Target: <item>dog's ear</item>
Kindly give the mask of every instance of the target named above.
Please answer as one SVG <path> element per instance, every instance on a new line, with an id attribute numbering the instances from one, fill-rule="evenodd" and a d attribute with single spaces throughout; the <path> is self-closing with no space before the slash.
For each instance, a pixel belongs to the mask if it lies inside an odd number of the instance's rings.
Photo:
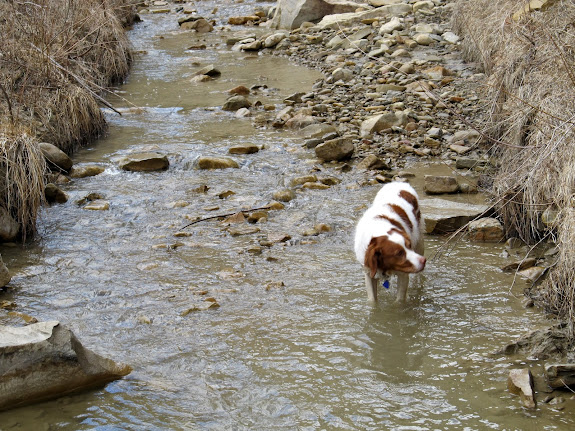
<path id="1" fill-rule="evenodd" d="M 365 255 L 365 259 L 364 263 L 365 267 L 369 269 L 371 277 L 374 278 L 377 272 L 380 258 L 380 247 L 378 243 L 380 242 L 378 238 L 372 238 L 367 248 Z"/>

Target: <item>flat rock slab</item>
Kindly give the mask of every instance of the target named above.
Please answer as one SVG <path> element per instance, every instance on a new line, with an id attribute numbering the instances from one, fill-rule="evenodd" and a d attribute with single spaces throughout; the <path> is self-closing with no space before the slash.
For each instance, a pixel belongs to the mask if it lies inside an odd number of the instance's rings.
<path id="1" fill-rule="evenodd" d="M 168 169 L 169 163 L 167 156 L 157 153 L 150 152 L 146 153 L 132 154 L 122 158 L 119 163 L 120 168 L 127 171 L 135 171 L 139 172 L 154 171 L 159 171 Z"/>
<path id="2" fill-rule="evenodd" d="M 3 410 L 59 397 L 64 395 L 102 386 L 109 382 L 120 378 L 130 373 L 132 368 L 124 364 L 118 364 L 85 348 L 71 331 L 57 321 L 48 321 L 21 327 L 0 326 L 0 410 Z"/>
<path id="3" fill-rule="evenodd" d="M 426 233 L 431 234 L 443 234 L 455 231 L 477 217 L 489 208 L 487 205 L 474 205 L 455 202 L 443 199 L 436 198 L 434 199 L 426 199 L 420 200 L 421 211 L 425 219 L 426 229 Z"/>

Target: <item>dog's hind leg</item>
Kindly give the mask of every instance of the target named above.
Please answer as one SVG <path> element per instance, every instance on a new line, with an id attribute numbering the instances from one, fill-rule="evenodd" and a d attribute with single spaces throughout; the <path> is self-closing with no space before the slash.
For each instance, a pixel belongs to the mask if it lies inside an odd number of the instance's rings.
<path id="1" fill-rule="evenodd" d="M 398 273 L 397 276 L 397 293 L 396 302 L 405 302 L 407 297 L 407 291 L 409 283 L 409 274 L 405 273 Z"/>
<path id="2" fill-rule="evenodd" d="M 372 302 L 376 302 L 377 300 L 377 295 L 378 279 L 374 278 L 372 278 L 370 274 L 367 271 L 365 274 L 365 283 L 368 297 L 368 301 Z"/>

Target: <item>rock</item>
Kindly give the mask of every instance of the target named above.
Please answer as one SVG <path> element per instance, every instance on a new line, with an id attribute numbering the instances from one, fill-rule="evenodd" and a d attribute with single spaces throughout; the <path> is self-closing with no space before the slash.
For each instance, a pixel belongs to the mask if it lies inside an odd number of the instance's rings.
<path id="1" fill-rule="evenodd" d="M 318 122 L 312 115 L 297 114 L 285 122 L 285 127 L 292 129 L 303 129 Z"/>
<path id="2" fill-rule="evenodd" d="M 443 234 L 455 231 L 465 225 L 472 220 L 476 218 L 487 210 L 489 206 L 481 205 L 473 205 L 454 202 L 442 199 L 422 199 L 420 202 L 421 211 L 425 221 L 426 233 L 431 234 Z"/>
<path id="3" fill-rule="evenodd" d="M 316 156 L 325 162 L 332 161 L 340 161 L 348 159 L 353 155 L 354 149 L 354 144 L 347 138 L 343 137 L 329 140 L 315 147 L 315 152 Z"/>
<path id="4" fill-rule="evenodd" d="M 286 33 L 275 33 L 265 38 L 263 42 L 263 46 L 266 48 L 272 48 L 274 47 L 286 37 Z"/>
<path id="5" fill-rule="evenodd" d="M 435 6 L 433 2 L 429 0 L 425 0 L 427 1 L 418 1 L 413 4 L 413 12 L 415 13 L 421 10 L 425 10 L 429 11 L 434 9 Z"/>
<path id="6" fill-rule="evenodd" d="M 280 202 L 288 202 L 294 199 L 295 198 L 295 194 L 292 190 L 288 189 L 283 189 L 277 191 L 273 193 L 273 199 Z"/>
<path id="7" fill-rule="evenodd" d="M 232 147 L 228 149 L 229 154 L 253 154 L 259 152 L 260 148 L 256 145 L 251 145 L 247 144 L 245 145 L 241 145 Z"/>
<path id="8" fill-rule="evenodd" d="M 337 14 L 349 12 L 354 12 L 358 6 L 356 2 L 341 0 L 279 0 L 277 6 L 276 12 L 272 20 L 271 28 L 294 29 L 299 27 L 305 22 L 316 22 L 327 15 Z"/>
<path id="9" fill-rule="evenodd" d="M 477 142 L 481 137 L 480 133 L 475 130 L 467 130 L 465 131 L 459 131 L 455 133 L 451 139 L 451 142 L 455 143 L 461 141 L 466 144 L 473 144 Z"/>
<path id="10" fill-rule="evenodd" d="M 234 114 L 236 118 L 246 118 L 251 117 L 251 111 L 247 108 L 240 108 Z"/>
<path id="11" fill-rule="evenodd" d="M 379 34 L 389 34 L 397 30 L 401 30 L 404 28 L 404 24 L 401 21 L 399 17 L 393 17 L 391 20 L 384 24 L 380 27 Z"/>
<path id="12" fill-rule="evenodd" d="M 472 241 L 495 242 L 501 242 L 504 238 L 504 230 L 502 225 L 496 218 L 486 217 L 471 222 L 468 227 L 467 237 Z"/>
<path id="13" fill-rule="evenodd" d="M 245 96 L 239 95 L 229 97 L 222 107 L 223 110 L 228 111 L 236 111 L 242 108 L 248 108 L 252 105 Z"/>
<path id="14" fill-rule="evenodd" d="M 571 388 L 575 387 L 575 364 L 551 364 L 545 366 L 546 380 L 550 387 L 554 389 L 564 389 Z"/>
<path id="15" fill-rule="evenodd" d="M 463 155 L 471 151 L 471 147 L 466 146 L 457 144 L 451 144 L 449 147 L 450 149 L 459 155 Z"/>
<path id="16" fill-rule="evenodd" d="M 529 14 L 530 12 L 539 10 L 543 11 L 552 5 L 556 3 L 556 0 L 531 0 L 526 4 L 522 5 L 521 9 L 514 13 L 512 17 L 514 21 L 519 21 Z"/>
<path id="17" fill-rule="evenodd" d="M 337 81 L 341 81 L 345 82 L 349 81 L 354 78 L 354 74 L 351 70 L 344 68 L 336 68 L 332 73 L 332 77 L 334 82 Z"/>
<path id="18" fill-rule="evenodd" d="M 68 195 L 61 189 L 53 183 L 48 183 L 45 188 L 45 197 L 47 202 L 51 204 L 56 203 L 62 204 L 68 201 Z"/>
<path id="19" fill-rule="evenodd" d="M 419 33 L 421 34 L 417 34 L 414 36 L 414 40 L 418 43 L 417 44 L 425 46 L 431 45 L 434 41 L 434 40 L 429 34 L 425 33 Z"/>
<path id="20" fill-rule="evenodd" d="M 527 258 L 520 261 L 510 263 L 501 268 L 505 272 L 511 272 L 520 271 L 529 268 L 533 267 L 537 262 L 537 258 Z"/>
<path id="21" fill-rule="evenodd" d="M 11 276 L 8 269 L 2 259 L 1 254 L 0 257 L 0 288 L 2 288 L 6 286 L 11 280 Z"/>
<path id="22" fill-rule="evenodd" d="M 456 159 L 456 168 L 459 169 L 472 169 L 482 167 L 483 167 L 488 163 L 484 160 L 481 160 L 468 157 L 459 157 L 457 158 Z"/>
<path id="23" fill-rule="evenodd" d="M 145 153 L 131 154 L 122 158 L 119 162 L 119 167 L 124 170 L 138 172 L 159 171 L 168 169 L 169 163 L 167 156 L 153 152 L 149 152 Z"/>
<path id="24" fill-rule="evenodd" d="M 203 75 L 211 77 L 217 77 L 221 76 L 221 72 L 212 64 L 204 67 L 194 72 L 192 76 L 199 76 Z"/>
<path id="25" fill-rule="evenodd" d="M 73 166 L 70 171 L 70 178 L 82 178 L 95 176 L 101 174 L 106 170 L 103 166 L 95 165 L 85 165 L 81 166 Z"/>
<path id="26" fill-rule="evenodd" d="M 510 371 L 508 378 L 507 385 L 510 392 L 517 395 L 520 395 L 523 406 L 530 409 L 536 409 L 536 401 L 534 392 L 532 375 L 529 369 L 515 369 Z"/>
<path id="27" fill-rule="evenodd" d="M 357 12 L 341 13 L 336 13 L 325 16 L 321 20 L 315 27 L 319 30 L 332 29 L 339 29 L 350 25 L 353 23 L 365 20 L 370 20 L 377 19 L 391 15 L 386 7 L 380 7 L 374 9 Z"/>
<path id="28" fill-rule="evenodd" d="M 61 170 L 67 172 L 72 168 L 73 163 L 69 156 L 61 150 L 55 146 L 49 143 L 39 143 L 38 145 L 41 151 L 46 159 L 51 170 Z"/>
<path id="29" fill-rule="evenodd" d="M 239 85 L 229 90 L 228 93 L 232 95 L 239 95 L 246 96 L 250 94 L 250 90 L 246 87 L 242 85 Z"/>
<path id="30" fill-rule="evenodd" d="M 359 163 L 357 165 L 357 170 L 390 170 L 390 167 L 385 161 L 373 154 L 371 154 L 366 157 Z"/>
<path id="31" fill-rule="evenodd" d="M 460 38 L 459 36 L 452 32 L 444 32 L 442 36 L 444 40 L 448 42 L 448 43 L 455 44 L 459 42 Z"/>
<path id="32" fill-rule="evenodd" d="M 198 159 L 198 165 L 199 169 L 205 170 L 212 169 L 222 169 L 235 168 L 239 168 L 238 163 L 232 159 L 227 158 L 209 157 L 205 156 Z"/>
<path id="33" fill-rule="evenodd" d="M 93 388 L 103 386 L 107 383 L 129 374 L 133 370 L 128 365 L 116 363 L 95 353 L 84 347 L 72 332 L 59 322 L 49 321 L 22 327 L 0 326 L 0 410 L 26 405 Z"/>
<path id="34" fill-rule="evenodd" d="M 14 219 L 4 207 L 0 206 L 0 241 L 5 242 L 12 242 L 17 238 L 20 231 L 20 227 L 18 223 Z"/>
<path id="35" fill-rule="evenodd" d="M 517 273 L 528 281 L 534 283 L 538 281 L 547 274 L 549 268 L 538 266 L 533 266 L 533 267 L 522 270 Z"/>
<path id="36" fill-rule="evenodd" d="M 245 25 L 251 22 L 252 23 L 258 22 L 260 21 L 260 17 L 258 16 L 252 15 L 250 16 L 242 16 L 230 17 L 228 20 L 228 24 L 233 25 Z"/>
<path id="37" fill-rule="evenodd" d="M 336 133 L 337 131 L 336 127 L 331 124 L 321 123 L 315 123 L 305 127 L 299 131 L 299 135 L 307 139 L 316 139 L 323 138 L 326 134 Z"/>
<path id="38" fill-rule="evenodd" d="M 389 129 L 395 126 L 400 127 L 404 125 L 407 121 L 406 117 L 397 113 L 392 112 L 389 112 L 373 116 L 372 116 L 363 121 L 360 128 L 360 134 L 363 138 L 371 135 L 376 132 L 379 132 L 386 129 Z"/>
<path id="39" fill-rule="evenodd" d="M 82 208 L 86 210 L 97 211 L 105 211 L 109 210 L 110 206 L 110 202 L 102 199 L 94 199 L 96 200 L 91 201 L 82 207 Z"/>
<path id="40" fill-rule="evenodd" d="M 442 194 L 455 193 L 459 191 L 459 185 L 456 178 L 451 176 L 443 176 L 425 175 L 424 179 L 425 181 L 424 186 L 424 190 L 426 194 Z"/>
<path id="41" fill-rule="evenodd" d="M 430 68 L 423 71 L 423 73 L 427 75 L 430 78 L 436 80 L 440 80 L 448 76 L 453 76 L 454 74 L 455 73 L 446 68 L 442 66 L 436 66 L 431 68 Z"/>
<path id="42" fill-rule="evenodd" d="M 196 20 L 183 23 L 179 27 L 186 30 L 194 30 L 199 33 L 207 33 L 213 31 L 214 29 L 213 25 L 210 22 L 203 18 L 200 18 Z"/>

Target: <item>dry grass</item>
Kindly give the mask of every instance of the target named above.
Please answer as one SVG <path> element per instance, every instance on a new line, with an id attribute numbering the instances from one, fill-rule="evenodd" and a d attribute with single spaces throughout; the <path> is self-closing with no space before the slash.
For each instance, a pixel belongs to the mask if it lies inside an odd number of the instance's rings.
<path id="1" fill-rule="evenodd" d="M 4 155 L 0 163 L 0 172 L 6 173 L 6 184 L 19 184 L 14 187 L 5 187 L 0 194 L 0 205 L 10 208 L 10 212 L 17 217 L 25 233 L 29 230 L 44 192 L 38 188 L 36 175 L 37 169 L 32 142 L 47 141 L 69 153 L 79 146 L 94 139 L 104 131 L 106 125 L 99 104 L 105 102 L 102 97 L 106 88 L 123 80 L 128 74 L 131 61 L 131 53 L 125 29 L 134 17 L 134 0 L 0 0 L 0 154 Z M 22 163 L 31 168 L 29 190 L 25 189 L 25 176 L 12 166 L 5 167 L 13 163 Z M 15 149 L 26 149 L 16 159 L 12 154 Z M 8 175 L 16 175 L 12 181 Z"/>
<path id="2" fill-rule="evenodd" d="M 460 0 L 455 7 L 454 23 L 459 33 L 465 37 L 465 52 L 469 59 L 480 62 L 488 76 L 487 88 L 491 107 L 487 131 L 500 142 L 492 150 L 500 156 L 501 167 L 494 180 L 494 192 L 497 198 L 503 198 L 500 211 L 510 236 L 517 236 L 531 244 L 546 236 L 557 240 L 561 248 L 559 259 L 545 287 L 544 296 L 546 308 L 575 323 L 575 246 L 575 218 L 574 212 L 575 196 L 575 59 L 575 2 L 568 0 L 558 0 L 546 10 L 532 12 L 516 22 L 511 16 L 527 3 L 519 0 L 482 0 L 468 1 Z M 552 229 L 541 222 L 543 214 L 551 210 L 559 212 Z"/>

